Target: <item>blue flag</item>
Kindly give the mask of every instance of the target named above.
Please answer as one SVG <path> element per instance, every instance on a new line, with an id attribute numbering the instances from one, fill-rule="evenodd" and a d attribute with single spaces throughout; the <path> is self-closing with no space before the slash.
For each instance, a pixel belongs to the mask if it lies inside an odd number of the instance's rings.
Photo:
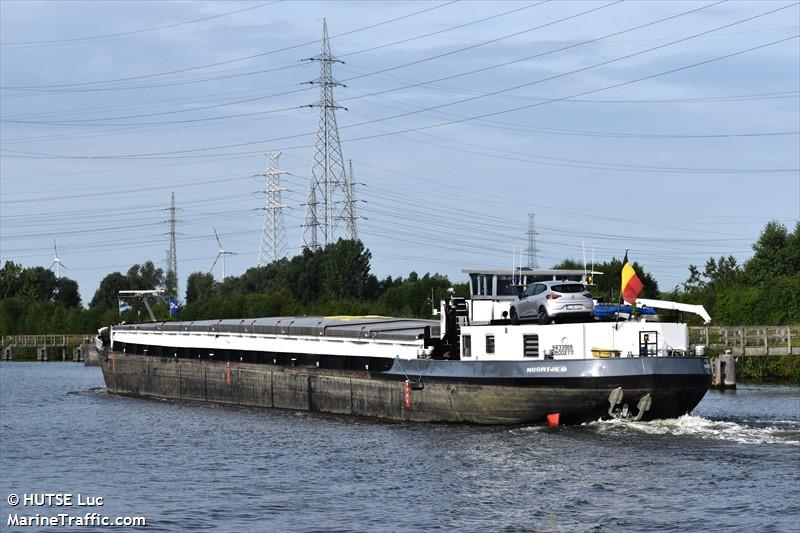
<path id="1" fill-rule="evenodd" d="M 177 300 L 173 298 L 169 298 L 169 310 L 171 315 L 176 315 L 180 309 L 180 306 Z"/>
<path id="2" fill-rule="evenodd" d="M 120 299 L 119 302 L 119 313 L 120 315 L 127 311 L 131 310 L 132 306 L 128 304 L 128 302 Z"/>

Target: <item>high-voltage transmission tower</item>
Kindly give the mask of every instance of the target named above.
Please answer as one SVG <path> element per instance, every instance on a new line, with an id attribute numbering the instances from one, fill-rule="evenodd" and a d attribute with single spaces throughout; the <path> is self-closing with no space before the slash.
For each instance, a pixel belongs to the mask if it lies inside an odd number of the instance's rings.
<path id="1" fill-rule="evenodd" d="M 280 152 L 271 152 L 267 154 L 268 164 L 268 169 L 264 175 L 267 179 L 265 191 L 265 214 L 259 256 L 259 266 L 264 266 L 288 255 L 288 247 L 283 210 L 287 206 L 282 203 L 281 192 L 287 190 L 281 186 L 281 181 L 280 177 L 282 173 L 279 169 L 279 162 Z"/>
<path id="2" fill-rule="evenodd" d="M 344 223 L 347 238 L 357 239 L 355 219 L 355 205 L 354 190 L 345 170 L 335 113 L 336 109 L 345 109 L 335 103 L 333 92 L 335 86 L 344 86 L 332 77 L 332 64 L 342 62 L 333 56 L 331 52 L 326 21 L 323 19 L 323 37 L 321 53 L 307 60 L 320 62 L 320 77 L 316 80 L 306 83 L 320 85 L 320 96 L 318 102 L 307 107 L 319 107 L 319 114 L 306 210 L 303 239 L 303 245 L 314 250 L 335 241 L 342 232 L 341 227 Z"/>
<path id="3" fill-rule="evenodd" d="M 170 245 L 167 257 L 167 279 L 174 279 L 175 289 L 175 298 L 179 297 L 180 292 L 179 287 L 177 263 L 176 232 L 177 219 L 176 214 L 178 210 L 175 205 L 174 191 L 171 195 L 171 203 L 168 209 L 169 213 L 169 218 L 167 222 L 169 226 Z"/>
<path id="4" fill-rule="evenodd" d="M 534 220 L 535 214 L 529 213 L 528 217 L 529 217 L 528 231 L 526 232 L 528 239 L 528 246 L 526 250 L 527 254 L 527 268 L 534 269 L 538 268 L 537 257 L 538 248 L 536 246 L 536 236 L 538 233 L 535 229 L 535 224 Z"/>

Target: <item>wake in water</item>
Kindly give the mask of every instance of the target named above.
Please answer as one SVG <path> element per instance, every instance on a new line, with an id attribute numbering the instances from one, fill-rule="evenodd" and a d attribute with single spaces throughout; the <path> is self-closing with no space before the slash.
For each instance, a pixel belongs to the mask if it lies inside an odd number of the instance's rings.
<path id="1" fill-rule="evenodd" d="M 599 432 L 637 431 L 645 434 L 660 435 L 692 436 L 704 439 L 726 440 L 743 444 L 783 444 L 800 446 L 800 422 L 787 420 L 775 421 L 765 421 L 766 425 L 760 427 L 748 425 L 730 421 L 717 421 L 698 416 L 685 415 L 674 419 L 657 420 L 646 422 L 635 422 L 617 419 L 609 420 L 600 420 L 582 425 L 595 429 Z"/>

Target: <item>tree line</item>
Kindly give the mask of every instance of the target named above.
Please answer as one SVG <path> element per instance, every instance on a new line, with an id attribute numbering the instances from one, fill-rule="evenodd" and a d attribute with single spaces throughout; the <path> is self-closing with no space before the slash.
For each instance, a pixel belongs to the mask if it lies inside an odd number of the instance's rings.
<path id="1" fill-rule="evenodd" d="M 240 318 L 283 315 L 367 315 L 430 317 L 433 302 L 444 296 L 449 288 L 454 288 L 457 295 L 468 296 L 467 283 L 453 283 L 444 275 L 411 273 L 406 277 L 377 278 L 370 270 L 371 253 L 360 241 L 340 240 L 318 250 L 305 249 L 295 257 L 282 259 L 265 266 L 249 268 L 242 276 L 230 276 L 219 282 L 210 273 L 196 272 L 188 277 L 184 303 L 176 315 L 170 317 L 168 301 L 150 302 L 158 319 L 196 320 L 214 318 Z M 149 320 L 141 300 L 126 299 L 132 308 L 119 315 L 119 290 L 162 288 L 167 295 L 175 296 L 174 281 L 151 261 L 131 266 L 127 273 L 115 272 L 105 275 L 87 306 L 81 304 L 77 283 L 67 278 L 56 279 L 52 272 L 41 267 L 25 268 L 9 260 L 0 271 L 0 334 L 86 333 L 108 324 Z"/>
<path id="2" fill-rule="evenodd" d="M 711 315 L 715 323 L 722 325 L 779 325 L 800 324 L 800 221 L 796 224 L 792 232 L 775 220 L 767 224 L 752 247 L 754 252 L 753 256 L 740 265 L 733 256 L 710 257 L 702 268 L 694 265 L 689 265 L 689 276 L 683 284 L 664 294 L 664 298 L 704 305 Z"/>
<path id="3" fill-rule="evenodd" d="M 370 270 L 371 254 L 360 241 L 341 240 L 318 250 L 304 249 L 299 255 L 249 269 L 244 274 L 216 281 L 210 273 L 194 272 L 188 278 L 184 304 L 173 319 L 189 320 L 287 315 L 368 315 L 430 317 L 432 308 L 451 286 L 459 296 L 469 295 L 467 283 L 454 283 L 444 275 L 411 273 L 406 277 L 378 279 Z M 709 258 L 703 268 L 689 264 L 687 281 L 669 291 L 661 291 L 656 281 L 643 264 L 636 262 L 632 264 L 644 286 L 641 296 L 704 304 L 716 323 L 724 325 L 800 324 L 800 223 L 791 231 L 778 222 L 769 222 L 753 246 L 754 255 L 741 265 L 732 257 Z M 66 277 L 58 278 L 49 270 L 42 267 L 25 268 L 8 260 L 0 271 L 0 334 L 88 333 L 104 325 L 149 319 L 140 301 L 129 300 L 132 308 L 119 316 L 118 295 L 119 290 L 164 288 L 166 294 L 175 296 L 175 280 L 150 261 L 132 266 L 126 273 L 114 272 L 104 277 L 86 307 L 82 304 L 76 282 Z M 594 295 L 608 302 L 617 302 L 622 260 L 613 258 L 594 267 L 605 275 L 594 277 L 591 289 Z M 168 303 L 163 301 L 152 306 L 160 320 L 170 317 Z M 584 265 L 572 260 L 565 260 L 554 267 L 582 269 Z"/>

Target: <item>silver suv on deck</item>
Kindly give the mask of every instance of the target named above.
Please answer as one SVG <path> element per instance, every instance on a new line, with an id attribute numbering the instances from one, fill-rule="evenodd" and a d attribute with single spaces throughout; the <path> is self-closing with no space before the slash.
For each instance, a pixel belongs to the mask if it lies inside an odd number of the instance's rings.
<path id="1" fill-rule="evenodd" d="M 512 324 L 518 324 L 522 321 L 527 320 L 538 319 L 540 324 L 547 324 L 554 320 L 563 318 L 586 319 L 592 319 L 594 312 L 594 302 L 591 294 L 582 283 L 571 281 L 547 281 L 534 283 L 528 286 L 517 301 L 512 304 L 510 310 L 510 319 Z"/>

